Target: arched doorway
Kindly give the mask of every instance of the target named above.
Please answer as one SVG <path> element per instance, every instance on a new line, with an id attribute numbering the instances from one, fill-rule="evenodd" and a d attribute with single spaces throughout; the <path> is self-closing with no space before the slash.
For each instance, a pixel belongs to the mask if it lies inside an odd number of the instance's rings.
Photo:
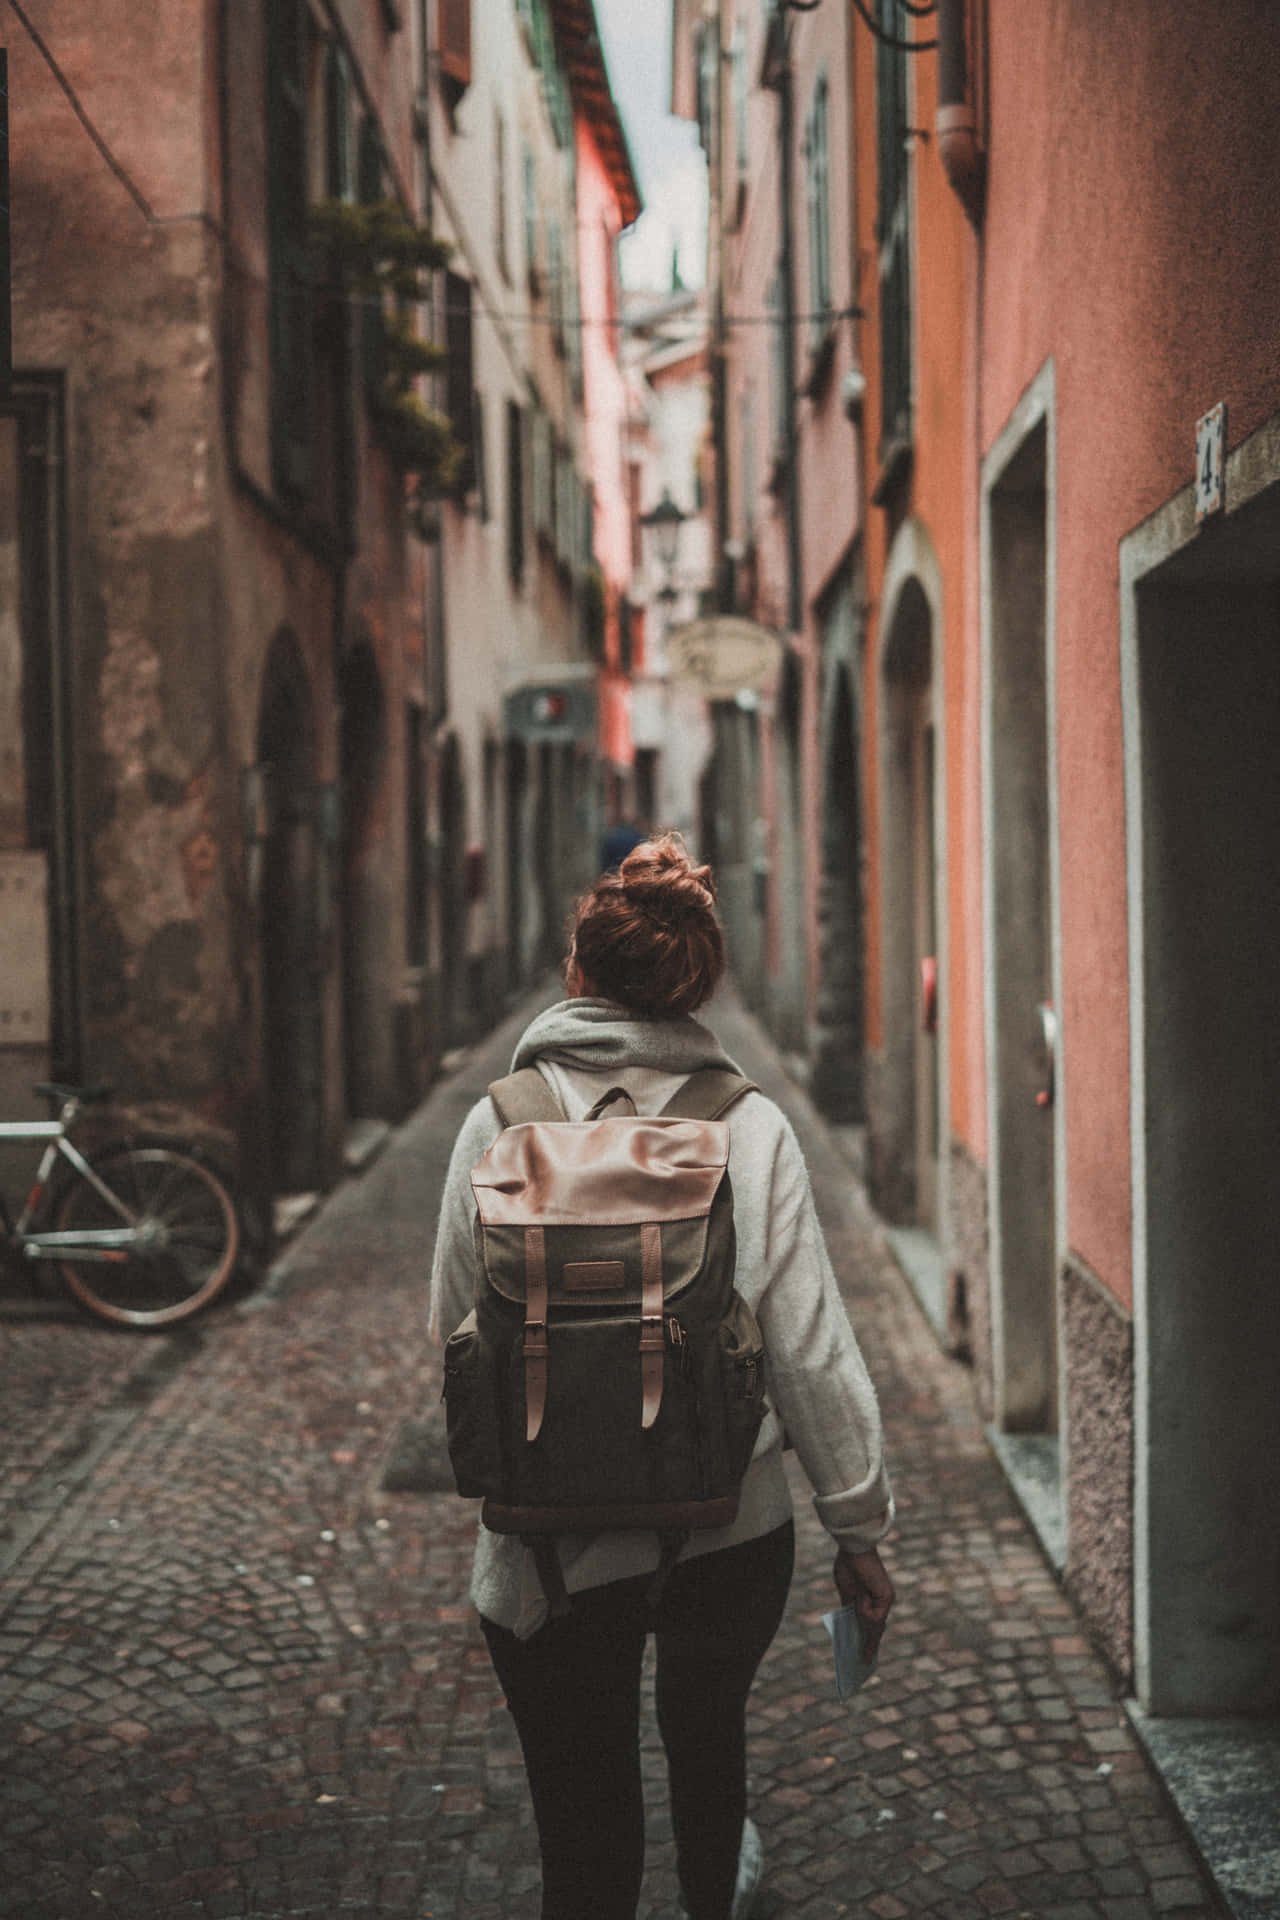
<path id="1" fill-rule="evenodd" d="M 820 975 L 817 1012 L 817 1033 L 811 1094 L 823 1113 L 836 1124 L 854 1128 L 865 1123 L 865 942 L 860 745 L 849 663 L 840 659 L 833 668 L 826 743 L 821 839 L 822 877 L 819 904 Z"/>
<path id="2" fill-rule="evenodd" d="M 387 951 L 391 924 L 390 907 L 371 856 L 371 838 L 385 774 L 387 731 L 385 698 L 376 658 L 367 642 L 349 649 L 338 677 L 341 706 L 340 756 L 342 816 L 341 903 L 344 1083 L 347 1118 L 376 1116 L 388 1106 L 390 1061 L 388 1057 L 391 954 Z"/>
<path id="3" fill-rule="evenodd" d="M 930 603 L 918 577 L 905 578 L 891 604 L 882 657 L 881 795 L 883 1076 L 874 1170 L 877 1203 L 892 1221 L 920 1228 L 936 1241 L 939 1233 L 940 1071 L 937 1011 L 939 866 L 936 791 L 938 760 L 934 715 L 935 648 Z"/>
<path id="4" fill-rule="evenodd" d="M 315 831 L 315 741 L 313 707 L 306 667 L 295 635 L 282 629 L 271 643 L 263 676 L 257 735 L 257 759 L 264 772 L 268 803 L 262 863 L 260 945 L 267 1125 L 272 1189 L 278 1193 L 310 1191 L 323 1184 L 323 1039 L 321 994 L 324 966 L 317 914 L 322 853 Z"/>
<path id="5" fill-rule="evenodd" d="M 1026 428 L 1018 418 L 988 459 L 984 503 L 988 577 L 984 728 L 987 992 L 993 1388 L 995 1423 L 1005 1432 L 1053 1437 L 1058 1427 L 1058 1237 L 1062 1208 L 1054 1131 L 1063 1090 L 1054 982 L 1056 901 L 1049 665 L 1049 419 L 1039 395 L 1032 395 L 1038 410 Z"/>

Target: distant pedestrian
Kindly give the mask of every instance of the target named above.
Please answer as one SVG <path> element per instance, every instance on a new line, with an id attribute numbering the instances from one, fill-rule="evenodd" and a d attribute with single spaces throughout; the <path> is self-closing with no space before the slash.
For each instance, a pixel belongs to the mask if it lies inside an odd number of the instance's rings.
<path id="1" fill-rule="evenodd" d="M 602 874 L 616 872 L 628 854 L 648 838 L 646 830 L 634 819 L 626 819 L 615 822 L 607 828 L 601 842 L 600 857 L 600 869 Z"/>
<path id="2" fill-rule="evenodd" d="M 726 1111 L 737 1245 L 736 1288 L 757 1316 L 764 1339 L 767 1411 L 730 1526 L 690 1536 L 656 1602 L 649 1591 L 661 1550 L 655 1534 L 609 1531 L 557 1541 L 568 1612 L 552 1618 L 533 1551 L 518 1538 L 480 1528 L 470 1591 L 522 1744 L 542 1851 L 542 1920 L 634 1920 L 641 1887 L 644 1846 L 639 1734 L 641 1663 L 648 1633 L 655 1635 L 657 1720 L 666 1751 L 680 1886 L 692 1920 L 737 1920 L 748 1913 L 763 1870 L 759 1832 L 746 1816 L 746 1707 L 752 1680 L 781 1620 L 794 1562 L 794 1531 L 782 1453 L 785 1430 L 815 1490 L 817 1513 L 837 1547 L 834 1576 L 841 1599 L 856 1607 L 864 1657 L 873 1658 L 895 1596 L 877 1548 L 893 1521 L 877 1402 L 830 1266 L 798 1142 L 773 1101 L 752 1088 Z M 709 1030 L 690 1016 L 711 994 L 725 965 L 710 868 L 695 865 L 677 835 L 638 845 L 579 901 L 566 969 L 569 998 L 538 1016 L 517 1045 L 512 1070 L 536 1065 L 568 1120 L 579 1122 L 610 1088 L 623 1087 L 640 1115 L 657 1115 L 690 1075 L 704 1068 L 736 1071 Z M 447 1336 L 472 1306 L 474 1205 L 469 1173 L 501 1133 L 496 1109 L 486 1095 L 463 1122 L 446 1181 L 431 1284 L 431 1323 L 437 1339 Z"/>

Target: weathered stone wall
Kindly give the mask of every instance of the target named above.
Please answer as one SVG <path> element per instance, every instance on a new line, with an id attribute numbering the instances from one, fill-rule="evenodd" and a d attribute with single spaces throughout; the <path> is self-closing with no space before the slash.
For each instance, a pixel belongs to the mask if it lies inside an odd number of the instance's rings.
<path id="1" fill-rule="evenodd" d="M 950 1182 L 947 1274 L 949 1334 L 952 1350 L 958 1353 L 966 1348 L 974 1368 L 979 1400 L 985 1418 L 990 1418 L 993 1402 L 989 1230 L 986 1169 L 979 1164 L 963 1141 L 950 1141 Z"/>
<path id="2" fill-rule="evenodd" d="M 73 731 L 67 754 L 79 854 L 80 964 L 85 1070 L 135 1095 L 177 1098 L 216 1115 L 223 1111 L 228 1039 L 237 1015 L 230 968 L 232 933 L 226 862 L 229 815 L 218 560 L 211 478 L 216 432 L 213 319 L 217 247 L 205 215 L 205 44 L 196 4 L 156 10 L 112 0 L 105 7 L 77 0 L 57 10 L 57 47 L 83 105 L 119 165 L 112 172 L 28 39 L 11 37 L 15 366 L 61 371 L 66 389 L 66 517 L 63 535 L 69 590 Z"/>
<path id="3" fill-rule="evenodd" d="M 1070 1255 L 1062 1267 L 1062 1324 L 1064 1352 L 1068 1538 L 1067 1585 L 1118 1672 L 1127 1678 L 1132 1670 L 1133 1492 L 1133 1345 L 1131 1320 L 1081 1260 Z"/>

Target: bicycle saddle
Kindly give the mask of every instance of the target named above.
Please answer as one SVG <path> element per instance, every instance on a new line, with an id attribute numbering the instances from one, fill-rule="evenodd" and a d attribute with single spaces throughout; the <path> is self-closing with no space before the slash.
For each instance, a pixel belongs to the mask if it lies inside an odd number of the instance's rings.
<path id="1" fill-rule="evenodd" d="M 84 1105 L 107 1100 L 114 1090 L 108 1085 L 77 1086 L 54 1082 L 42 1082 L 35 1085 L 33 1090 L 36 1095 L 62 1104 L 74 1099 Z"/>

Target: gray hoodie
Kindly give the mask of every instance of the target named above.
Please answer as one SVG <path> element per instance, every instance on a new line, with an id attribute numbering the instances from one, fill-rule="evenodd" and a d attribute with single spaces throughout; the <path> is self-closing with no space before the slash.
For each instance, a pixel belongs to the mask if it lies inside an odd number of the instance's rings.
<path id="1" fill-rule="evenodd" d="M 736 1286 L 761 1321 L 770 1412 L 764 1421 L 732 1527 L 690 1536 L 685 1558 L 740 1543 L 783 1525 L 792 1509 L 781 1457 L 784 1428 L 813 1487 L 818 1516 L 836 1544 L 855 1552 L 876 1545 L 892 1524 L 893 1504 L 883 1459 L 877 1401 L 832 1272 L 799 1145 L 784 1115 L 764 1094 L 752 1091 L 731 1107 L 728 1117 L 737 1253 Z M 512 1069 L 536 1065 L 552 1087 L 568 1119 L 578 1120 L 610 1085 L 624 1084 L 641 1114 L 657 1114 L 688 1074 L 703 1066 L 734 1067 L 709 1029 L 694 1019 L 644 1020 L 600 999 L 578 998 L 551 1007 L 533 1021 L 516 1047 Z M 487 1095 L 469 1113 L 455 1144 L 444 1192 L 431 1280 L 430 1323 L 435 1340 L 443 1341 L 472 1305 L 474 1201 L 468 1175 L 501 1129 Z M 546 1605 L 531 1553 L 516 1539 L 479 1528 L 471 1596 L 482 1615 L 526 1638 L 544 1621 Z M 570 1593 L 654 1570 L 659 1552 L 656 1534 L 604 1533 L 561 1538 L 560 1557 Z"/>

